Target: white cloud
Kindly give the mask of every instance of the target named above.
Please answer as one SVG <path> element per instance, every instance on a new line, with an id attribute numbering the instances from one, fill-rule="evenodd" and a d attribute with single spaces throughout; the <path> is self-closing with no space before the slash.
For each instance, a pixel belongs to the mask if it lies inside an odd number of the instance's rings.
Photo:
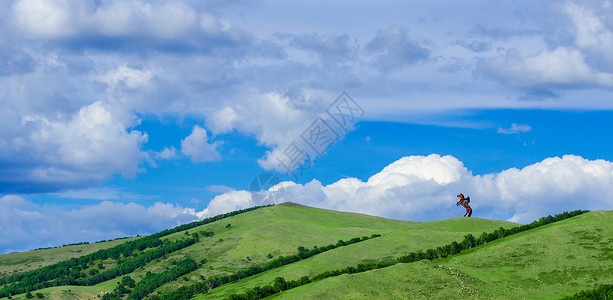
<path id="1" fill-rule="evenodd" d="M 532 128 L 530 125 L 522 124 L 518 124 L 512 123 L 511 127 L 509 128 L 501 128 L 499 127 L 497 132 L 501 134 L 517 134 L 527 132 L 532 130 Z"/>
<path id="2" fill-rule="evenodd" d="M 541 162 L 528 166 L 520 170 L 515 168 L 504 171 L 497 175 L 493 181 L 500 195 L 501 207 L 511 207 L 514 211 L 514 215 L 510 220 L 526 222 L 541 215 L 569 209 L 613 209 L 613 203 L 608 196 L 613 189 L 613 163 L 602 160 L 595 160 L 591 161 L 577 156 L 567 155 L 562 158 L 556 157 L 546 159 Z"/>
<path id="3" fill-rule="evenodd" d="M 119 237 L 149 234 L 185 223 L 198 220 L 202 213 L 189 208 L 185 208 L 171 204 L 158 202 L 148 207 L 133 203 L 121 203 L 105 201 L 95 205 L 87 206 L 79 209 L 64 211 L 50 206 L 40 207 L 17 195 L 8 195 L 0 198 L 0 253 L 29 250 L 35 248 L 53 246 L 60 246 L 64 244 L 87 241 L 92 242 L 105 239 L 113 239 Z"/>
<path id="4" fill-rule="evenodd" d="M 227 132 L 234 129 L 247 134 L 253 134 L 261 143 L 273 149 L 265 157 L 259 160 L 259 165 L 266 169 L 275 169 L 279 163 L 275 158 L 289 145 L 296 140 L 300 139 L 300 134 L 315 120 L 318 113 L 323 113 L 325 109 L 321 98 L 310 95 L 305 96 L 304 103 L 300 105 L 293 102 L 289 98 L 278 93 L 264 93 L 250 92 L 245 94 L 243 98 L 229 105 L 218 110 L 208 121 L 207 125 L 218 133 Z"/>
<path id="5" fill-rule="evenodd" d="M 17 26 L 33 37 L 38 38 L 63 38 L 73 35 L 77 29 L 74 25 L 71 14 L 71 4 L 79 4 L 64 0 L 47 1 L 29 0 L 20 0 L 13 4 L 14 15 Z"/>
<path id="6" fill-rule="evenodd" d="M 202 217 L 214 216 L 216 215 L 229 212 L 246 208 L 251 207 L 256 205 L 252 199 L 250 191 L 231 191 L 217 196 L 212 199 L 209 203 L 206 209 L 198 214 Z"/>
<path id="7" fill-rule="evenodd" d="M 189 156 L 194 163 L 199 163 L 203 162 L 216 161 L 221 159 L 221 157 L 217 150 L 218 146 L 222 143 L 219 140 L 212 143 L 208 142 L 209 138 L 206 130 L 197 125 L 193 127 L 191 134 L 181 141 L 181 151 L 184 155 Z"/>
<path id="8" fill-rule="evenodd" d="M 20 118 L 23 128 L 30 131 L 17 136 L 0 146 L 4 151 L 3 156 L 14 157 L 24 168 L 8 168 L 0 172 L 0 182 L 11 185 L 16 190 L 24 189 L 57 190 L 102 182 L 114 173 L 119 173 L 128 178 L 133 178 L 139 171 L 139 166 L 148 155 L 140 149 L 147 140 L 147 134 L 135 130 L 127 131 L 132 121 L 120 111 L 112 109 L 102 102 L 95 102 L 82 108 L 72 116 L 51 118 L 44 115 L 27 115 Z"/>
<path id="9" fill-rule="evenodd" d="M 115 89 L 119 86 L 122 85 L 128 88 L 134 89 L 140 87 L 145 86 L 153 76 L 153 72 L 150 70 L 140 70 L 128 67 L 127 65 L 123 65 L 113 70 L 111 70 L 102 75 L 98 77 L 99 80 L 107 84 L 111 90 Z"/>
<path id="10" fill-rule="evenodd" d="M 485 218 L 500 218 L 507 215 L 511 221 L 526 223 L 542 216 L 578 209 L 598 210 L 603 209 L 613 209 L 613 202 L 609 196 L 613 189 L 613 163 L 602 160 L 590 160 L 571 155 L 549 158 L 521 169 L 512 168 L 498 173 L 482 175 L 474 175 L 457 159 L 451 156 L 442 156 L 434 154 L 427 156 L 412 156 L 402 158 L 386 167 L 380 172 L 372 176 L 365 182 L 355 178 L 345 178 L 324 187 L 317 179 L 305 184 L 284 184 L 283 201 L 291 201 L 306 205 L 343 211 L 357 212 L 391 218 L 397 218 L 409 220 L 423 220 L 442 219 L 460 216 L 465 212 L 455 206 L 456 196 L 460 192 L 471 196 L 474 216 Z M 217 197 L 215 203 L 209 206 L 217 208 L 215 213 L 229 211 L 233 208 L 242 208 L 250 203 L 245 191 L 234 191 Z M 221 210 L 219 201 L 226 204 Z"/>
<path id="11" fill-rule="evenodd" d="M 177 157 L 177 152 L 174 146 L 172 146 L 169 148 L 165 147 L 163 150 L 158 153 L 155 154 L 156 158 L 163 159 L 173 159 Z"/>
<path id="12" fill-rule="evenodd" d="M 111 173 L 118 170 L 126 177 L 134 177 L 138 169 L 138 165 L 142 159 L 143 154 L 140 150 L 140 145 L 147 141 L 147 135 L 137 131 L 127 132 L 124 124 L 114 116 L 112 112 L 101 102 L 96 102 L 88 106 L 84 107 L 70 120 L 66 122 L 38 119 L 26 120 L 26 122 L 33 121 L 42 123 L 43 127 L 32 135 L 32 140 L 37 147 L 44 148 L 50 162 L 57 161 L 71 168 L 82 169 L 97 168 L 101 171 L 108 170 L 101 175 L 107 176 Z M 52 170 L 41 170 L 42 174 L 53 174 Z M 54 154 L 50 149 L 56 149 Z"/>

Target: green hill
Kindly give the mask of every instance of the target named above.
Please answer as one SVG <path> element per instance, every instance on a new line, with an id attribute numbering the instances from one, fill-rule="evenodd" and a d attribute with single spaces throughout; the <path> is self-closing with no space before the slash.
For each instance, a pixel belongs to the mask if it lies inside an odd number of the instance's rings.
<path id="1" fill-rule="evenodd" d="M 426 299 L 461 298 L 506 299 L 558 299 L 564 296 L 572 295 L 578 291 L 613 282 L 613 211 L 596 211 L 501 239 L 448 258 L 407 264 L 399 264 L 386 268 L 357 274 L 345 275 L 326 279 L 281 293 L 276 298 L 287 299 L 298 297 L 305 299 L 314 299 L 325 295 L 326 298 L 349 298 L 358 299 L 387 297 Z"/>
<path id="2" fill-rule="evenodd" d="M 472 218 L 463 218 L 426 222 L 411 222 L 312 208 L 290 203 L 283 203 L 246 212 L 188 229 L 161 236 L 162 241 L 147 248 L 141 247 L 116 258 L 90 259 L 70 268 L 78 280 L 84 280 L 149 257 L 154 257 L 127 273 L 138 284 L 125 298 L 135 296 L 134 290 L 141 288 L 151 288 L 150 296 L 163 294 L 210 279 L 236 274 L 257 266 L 262 266 L 296 254 L 301 246 L 303 254 L 316 246 L 337 245 L 327 251 L 213 288 L 208 293 L 195 295 L 197 299 L 221 299 L 272 283 L 278 277 L 293 280 L 360 264 L 393 260 L 410 252 L 433 248 L 461 240 L 469 233 L 476 236 L 503 227 L 507 229 L 518 225 L 510 222 Z M 391 296 L 425 298 L 459 297 L 468 298 L 533 298 L 569 295 L 597 284 L 612 282 L 613 253 L 611 248 L 613 225 L 611 212 L 594 212 L 506 237 L 443 259 L 400 264 L 356 274 L 336 276 L 301 286 L 273 296 L 285 298 L 378 298 Z M 31 291 L 49 299 L 93 299 L 114 291 L 124 275 L 89 286 L 61 285 Z M 9 268 L 26 271 L 26 264 L 32 265 L 32 257 L 54 257 L 55 261 L 72 252 L 64 251 L 63 256 L 53 252 L 63 248 L 38 250 L 19 254 L 23 262 L 5 258 L 14 254 L 0 255 L 0 262 L 15 262 Z M 174 243 L 183 248 L 154 256 L 160 248 Z M 89 254 L 96 250 L 90 247 L 108 248 L 114 245 L 99 243 L 87 245 Z M 166 277 L 176 273 L 174 278 L 157 279 L 155 274 Z M 23 292 L 13 299 L 25 299 Z M 364 239 L 374 234 L 382 235 L 376 238 Z M 339 239 L 351 243 L 338 244 Z"/>
<path id="3" fill-rule="evenodd" d="M 3 276 L 18 273 L 25 272 L 49 265 L 75 257 L 79 257 L 84 255 L 89 254 L 101 249 L 106 249 L 137 238 L 122 238 L 113 240 L 88 244 L 69 245 L 61 247 L 40 249 L 26 252 L 18 252 L 0 255 L 0 277 Z"/>

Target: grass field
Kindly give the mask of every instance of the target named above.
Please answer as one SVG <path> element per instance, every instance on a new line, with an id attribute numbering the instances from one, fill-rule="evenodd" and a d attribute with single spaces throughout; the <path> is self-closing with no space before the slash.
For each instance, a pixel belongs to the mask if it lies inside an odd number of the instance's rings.
<path id="1" fill-rule="evenodd" d="M 358 274 L 346 275 L 327 279 L 284 292 L 272 298 L 287 299 L 297 298 L 306 299 L 319 299 L 323 297 L 333 299 L 415 298 L 420 299 L 460 298 L 503 299 L 557 299 L 597 285 L 613 282 L 613 211 L 597 211 L 498 240 L 458 255 L 443 259 L 407 264 L 400 264 L 390 267 Z"/>
<path id="2" fill-rule="evenodd" d="M 213 289 L 209 293 L 197 295 L 196 299 L 224 299 L 234 293 L 241 293 L 248 289 L 269 284 L 277 277 L 292 280 L 358 264 L 395 258 L 413 251 L 431 248 L 461 240 L 468 232 L 476 236 L 484 232 L 490 232 L 502 227 L 508 228 L 518 225 L 511 222 L 473 218 L 463 218 L 426 222 L 414 222 L 386 219 L 360 214 L 340 212 L 307 207 L 291 203 L 284 203 L 280 205 L 258 209 L 164 237 L 173 240 L 183 239 L 193 233 L 206 230 L 216 233 L 213 237 L 201 238 L 199 242 L 155 260 L 129 274 L 138 282 L 147 272 L 160 273 L 173 267 L 179 261 L 188 257 L 200 262 L 206 258 L 206 263 L 196 270 L 158 288 L 154 294 L 172 290 L 213 276 L 230 274 L 254 265 L 262 265 L 270 261 L 269 253 L 273 258 L 295 254 L 299 246 L 309 248 L 331 244 L 356 237 L 380 234 L 380 237 L 339 248 Z M 571 294 L 598 284 L 613 282 L 613 248 L 613 212 L 598 212 L 590 213 L 504 238 L 444 259 L 396 265 L 366 272 L 329 278 L 290 290 L 274 296 L 278 298 L 348 298 L 361 299 L 398 298 L 548 298 Z M 113 244 L 100 243 L 1 255 L 0 260 L 8 270 L 36 268 L 36 260 L 41 257 L 47 263 L 85 254 Z M 37 290 L 48 299 L 93 299 L 114 289 L 120 277 L 89 287 L 63 286 Z M 13 299 L 26 299 L 23 293 Z M 120 243 L 126 240 L 112 241 Z"/>
<path id="3" fill-rule="evenodd" d="M 29 271 L 38 268 L 42 267 L 62 261 L 92 253 L 98 250 L 109 248 L 136 238 L 126 238 L 124 239 L 118 239 L 111 241 L 102 242 L 89 244 L 73 245 L 55 248 L 50 248 L 30 251 L 26 252 L 12 253 L 0 255 L 0 276 Z"/>
<path id="4" fill-rule="evenodd" d="M 412 222 L 406 222 L 401 229 L 393 228 L 386 230 L 379 229 L 376 233 L 383 234 L 379 238 L 342 248 L 273 270 L 260 274 L 248 279 L 233 283 L 214 289 L 208 295 L 201 295 L 196 299 L 223 299 L 232 294 L 255 286 L 269 284 L 277 277 L 283 277 L 289 280 L 297 279 L 303 276 L 312 276 L 322 272 L 341 268 L 375 260 L 392 259 L 412 251 L 434 247 L 456 240 L 461 240 L 467 233 L 478 234 L 484 231 L 492 231 L 501 227 L 510 227 L 517 225 L 506 221 L 460 218 L 420 223 Z"/>

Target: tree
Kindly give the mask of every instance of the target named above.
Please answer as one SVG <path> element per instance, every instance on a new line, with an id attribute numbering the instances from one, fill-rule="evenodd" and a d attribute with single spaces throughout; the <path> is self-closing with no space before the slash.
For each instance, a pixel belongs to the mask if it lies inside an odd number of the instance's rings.
<path id="1" fill-rule="evenodd" d="M 433 259 L 437 258 L 437 254 L 435 250 L 433 249 L 428 249 L 425 254 L 425 258 L 429 260 L 433 260 Z"/>
<path id="2" fill-rule="evenodd" d="M 121 281 L 122 284 L 131 288 L 134 288 L 135 284 L 136 283 L 134 279 L 133 279 L 128 275 L 127 275 L 123 277 Z"/>
<path id="3" fill-rule="evenodd" d="M 32 292 L 28 291 L 25 296 L 28 298 L 33 298 L 34 296 L 30 293 Z"/>
<path id="4" fill-rule="evenodd" d="M 464 239 L 461 244 L 463 249 L 469 249 L 476 246 L 476 241 L 475 237 L 471 234 L 469 234 L 465 236 Z"/>
<path id="5" fill-rule="evenodd" d="M 274 290 L 278 292 L 286 290 L 288 288 L 288 284 L 287 283 L 283 277 L 276 277 L 274 283 L 274 287 L 273 285 Z"/>

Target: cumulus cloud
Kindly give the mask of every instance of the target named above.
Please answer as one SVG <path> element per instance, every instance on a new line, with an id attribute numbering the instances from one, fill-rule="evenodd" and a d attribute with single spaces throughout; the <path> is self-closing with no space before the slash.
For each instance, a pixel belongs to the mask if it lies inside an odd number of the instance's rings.
<path id="1" fill-rule="evenodd" d="M 221 157 L 217 150 L 217 149 L 221 143 L 219 140 L 209 144 L 209 138 L 205 129 L 197 125 L 193 127 L 191 134 L 181 141 L 181 151 L 184 155 L 189 156 L 194 163 L 206 162 L 220 160 Z"/>
<path id="2" fill-rule="evenodd" d="M 212 199 L 209 203 L 206 209 L 199 213 L 203 217 L 208 216 L 212 216 L 224 213 L 242 209 L 250 207 L 257 205 L 253 200 L 250 192 L 241 190 L 239 191 L 231 191 L 217 196 Z"/>
<path id="3" fill-rule="evenodd" d="M 208 121 L 207 125 L 216 133 L 221 133 L 236 130 L 243 133 L 252 134 L 263 144 L 271 148 L 263 158 L 259 160 L 259 165 L 266 169 L 277 169 L 279 163 L 276 158 L 293 142 L 300 139 L 301 135 L 317 117 L 317 115 L 325 112 L 325 104 L 329 104 L 331 97 L 325 97 L 310 95 L 305 96 L 302 103 L 297 103 L 288 97 L 278 93 L 262 93 L 252 92 L 245 95 L 244 100 L 236 101 L 218 110 Z"/>
<path id="4" fill-rule="evenodd" d="M 515 222 L 526 223 L 545 215 L 580 209 L 596 210 L 613 208 L 613 202 L 609 196 L 613 188 L 613 162 L 601 160 L 588 160 L 578 156 L 551 157 L 522 169 L 511 168 L 496 174 L 474 175 L 456 157 L 433 154 L 428 156 L 414 156 L 404 157 L 386 167 L 380 172 L 372 176 L 365 182 L 355 178 L 346 178 L 325 186 L 315 179 L 305 185 L 283 182 L 283 201 L 289 201 L 322 208 L 363 213 L 385 217 L 409 220 L 425 220 L 450 218 L 463 215 L 463 211 L 455 205 L 459 192 L 471 196 L 475 217 L 498 218 L 504 217 Z M 225 204 L 218 212 L 249 205 L 248 194 L 233 191 L 216 197 L 215 204 L 210 208 L 221 208 L 220 202 Z"/>
<path id="5" fill-rule="evenodd" d="M 3 153 L 0 156 L 0 162 L 6 166 L 0 173 L 1 191 L 49 191 L 100 183 L 113 174 L 119 173 L 128 178 L 134 177 L 146 155 L 140 148 L 147 140 L 147 134 L 134 130 L 130 131 L 126 130 L 130 125 L 131 120 L 120 113 L 115 113 L 102 102 L 96 102 L 82 108 L 72 116 L 52 119 L 42 115 L 26 115 L 21 118 L 22 127 L 31 130 L 27 136 L 17 136 L 0 144 Z M 10 167 L 16 163 L 22 167 Z"/>
<path id="6" fill-rule="evenodd" d="M 35 38 L 61 38 L 73 35 L 77 27 L 74 26 L 71 14 L 71 3 L 68 1 L 47 1 L 24 0 L 13 3 L 13 10 L 16 24 L 20 28 Z M 80 6 L 77 1 L 72 3 Z"/>
<path id="7" fill-rule="evenodd" d="M 156 158 L 163 159 L 173 159 L 177 157 L 177 152 L 173 145 L 169 148 L 165 147 L 163 150 L 155 154 Z"/>
<path id="8" fill-rule="evenodd" d="M 29 250 L 34 248 L 54 246 L 85 241 L 91 242 L 120 237 L 149 234 L 199 219 L 203 214 L 189 208 L 185 208 L 172 204 L 158 202 L 148 207 L 133 203 L 124 203 L 105 201 L 95 205 L 88 206 L 78 209 L 65 211 L 46 207 L 41 207 L 17 195 L 6 195 L 0 199 L 0 253 Z"/>
<path id="9" fill-rule="evenodd" d="M 518 124 L 512 123 L 511 127 L 509 128 L 501 128 L 499 127 L 497 132 L 501 134 L 517 134 L 530 131 L 533 129 L 530 125 L 522 124 Z"/>
<path id="10" fill-rule="evenodd" d="M 118 88 L 120 86 L 124 86 L 131 89 L 137 88 L 146 85 L 153 76 L 153 72 L 149 70 L 140 70 L 128 67 L 127 65 L 123 65 L 113 70 L 111 70 L 102 75 L 98 77 L 99 80 L 107 84 L 109 89 L 113 90 Z"/>

